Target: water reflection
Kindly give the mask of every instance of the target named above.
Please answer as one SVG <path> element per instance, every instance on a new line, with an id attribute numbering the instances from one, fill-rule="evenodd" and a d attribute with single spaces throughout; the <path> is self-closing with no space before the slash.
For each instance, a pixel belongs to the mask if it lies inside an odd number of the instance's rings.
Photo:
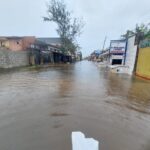
<path id="1" fill-rule="evenodd" d="M 147 150 L 149 146 L 148 143 L 150 139 L 150 83 L 136 78 L 125 75 L 112 74 L 105 69 L 98 68 L 94 63 L 84 61 L 71 65 L 59 65 L 43 68 L 25 68 L 22 70 L 1 71 L 0 76 L 0 149 L 23 150 L 40 150 L 42 149 L 47 150 L 51 149 L 58 150 L 70 150 L 72 146 L 70 139 L 70 133 L 73 131 L 83 131 L 85 134 L 95 138 L 99 141 L 101 141 L 101 149 L 106 150 L 110 149 L 113 150 L 131 150 L 139 150 L 143 149 Z"/>

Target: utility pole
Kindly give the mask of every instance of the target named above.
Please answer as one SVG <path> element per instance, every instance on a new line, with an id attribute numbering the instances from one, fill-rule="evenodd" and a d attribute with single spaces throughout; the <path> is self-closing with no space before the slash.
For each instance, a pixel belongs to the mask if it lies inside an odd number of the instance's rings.
<path id="1" fill-rule="evenodd" d="M 125 66 L 126 60 L 127 51 L 128 41 L 129 35 L 129 31 L 127 31 L 125 39 L 126 41 L 125 51 L 124 58 L 124 63 L 123 63 Z"/>
<path id="2" fill-rule="evenodd" d="M 106 35 L 104 41 L 102 51 L 103 53 L 105 46 L 106 43 L 107 37 Z"/>

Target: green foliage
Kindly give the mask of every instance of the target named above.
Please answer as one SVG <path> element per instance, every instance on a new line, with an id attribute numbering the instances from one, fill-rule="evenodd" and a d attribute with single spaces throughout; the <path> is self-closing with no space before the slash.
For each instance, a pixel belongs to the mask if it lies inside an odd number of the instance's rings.
<path id="1" fill-rule="evenodd" d="M 127 30 L 125 34 L 121 35 L 122 38 L 125 39 L 129 37 L 134 35 L 135 33 L 131 30 Z"/>
<path id="2" fill-rule="evenodd" d="M 143 23 L 139 25 L 137 23 L 136 26 L 134 30 L 127 30 L 127 32 L 123 35 L 121 37 L 125 38 L 125 39 L 131 36 L 136 35 L 140 35 L 138 34 L 143 35 L 144 40 L 146 37 L 146 39 L 150 39 L 150 23 L 146 24 L 143 24 Z"/>
<path id="3" fill-rule="evenodd" d="M 56 23 L 58 27 L 57 30 L 56 30 L 61 39 L 62 43 L 62 47 L 61 50 L 65 53 L 69 51 L 69 52 L 74 53 L 77 49 L 76 39 L 81 33 L 81 31 L 83 27 L 84 26 L 82 21 L 80 19 L 76 18 L 72 18 L 71 16 L 71 12 L 68 11 L 65 3 L 61 0 L 50 0 L 50 1 L 47 5 L 47 17 L 43 17 L 44 21 L 48 21 Z"/>
<path id="4" fill-rule="evenodd" d="M 135 29 L 135 33 L 143 32 L 144 34 L 144 35 L 148 33 L 150 29 L 149 28 L 149 24 L 143 24 L 143 23 L 140 25 L 137 24 Z"/>

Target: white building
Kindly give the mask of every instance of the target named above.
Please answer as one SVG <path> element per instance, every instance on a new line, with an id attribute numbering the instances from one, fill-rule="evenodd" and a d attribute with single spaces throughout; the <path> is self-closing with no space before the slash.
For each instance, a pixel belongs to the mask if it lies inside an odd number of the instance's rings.
<path id="1" fill-rule="evenodd" d="M 128 66 L 128 70 L 127 73 L 131 75 L 133 74 L 135 64 L 137 49 L 137 45 L 135 45 L 135 36 L 131 36 L 133 37 L 128 38 L 127 45 L 126 57 L 125 61 L 125 65 Z"/>
<path id="2" fill-rule="evenodd" d="M 126 40 L 112 40 L 110 44 L 110 49 L 109 51 L 110 55 L 109 62 L 110 60 L 110 65 L 124 65 L 125 61 L 126 44 Z"/>

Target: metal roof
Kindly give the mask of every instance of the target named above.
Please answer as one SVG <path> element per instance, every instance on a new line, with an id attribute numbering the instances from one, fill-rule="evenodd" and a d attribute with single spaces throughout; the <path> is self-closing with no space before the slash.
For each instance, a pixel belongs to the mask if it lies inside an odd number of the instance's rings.
<path id="1" fill-rule="evenodd" d="M 37 40 L 44 42 L 47 44 L 54 45 L 60 45 L 61 43 L 61 38 L 50 38 L 45 37 L 41 38 L 37 38 Z"/>
<path id="2" fill-rule="evenodd" d="M 119 40 L 111 40 L 111 42 L 126 42 L 126 39 L 121 39 Z"/>
<path id="3" fill-rule="evenodd" d="M 39 40 L 37 40 L 33 43 L 35 44 L 45 46 L 46 45 L 47 47 L 47 44 L 46 43 Z"/>

